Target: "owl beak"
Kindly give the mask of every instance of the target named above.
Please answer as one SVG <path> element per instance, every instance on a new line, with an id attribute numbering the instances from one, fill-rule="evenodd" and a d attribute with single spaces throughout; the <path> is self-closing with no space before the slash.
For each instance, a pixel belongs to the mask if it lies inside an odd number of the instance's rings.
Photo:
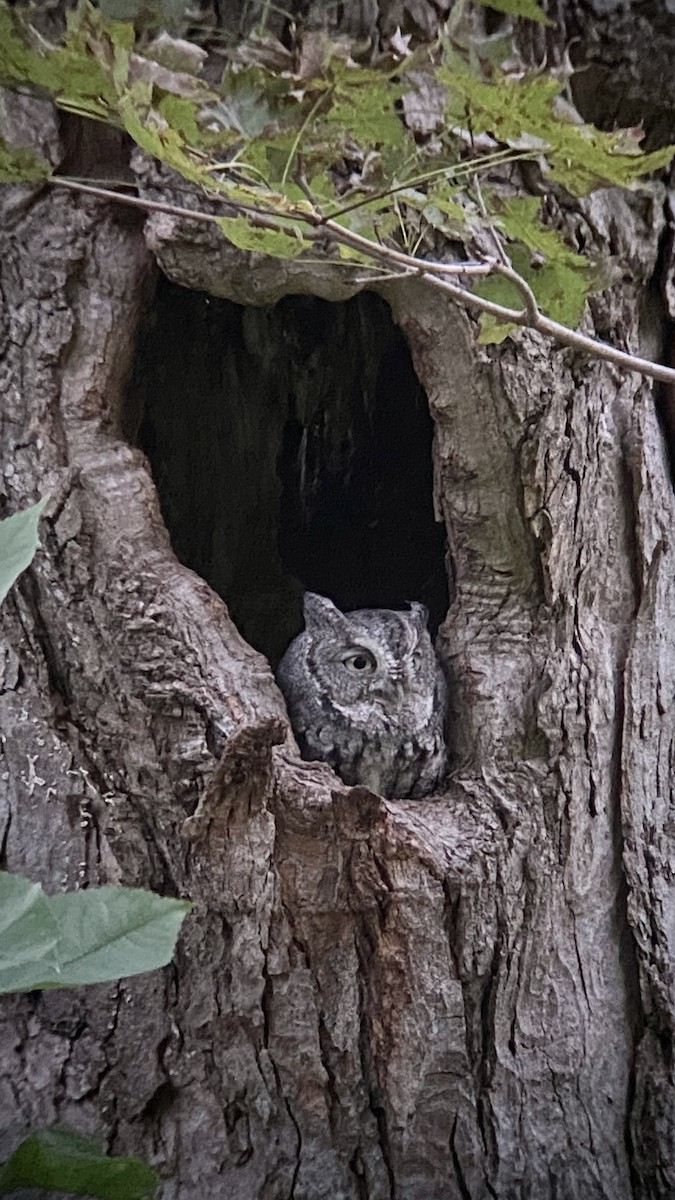
<path id="1" fill-rule="evenodd" d="M 404 698 L 404 683 L 389 679 L 378 683 L 373 690 L 376 695 L 390 704 L 400 704 Z"/>

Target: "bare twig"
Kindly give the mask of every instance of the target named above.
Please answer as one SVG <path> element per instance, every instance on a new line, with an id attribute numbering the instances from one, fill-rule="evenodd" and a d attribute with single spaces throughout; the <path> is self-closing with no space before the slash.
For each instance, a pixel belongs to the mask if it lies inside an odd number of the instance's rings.
<path id="1" fill-rule="evenodd" d="M 281 179 L 282 186 L 286 184 L 294 159 L 304 133 L 307 128 L 313 119 L 318 109 L 326 98 L 327 92 L 321 92 L 312 106 L 301 125 L 290 149 Z"/>
<path id="2" fill-rule="evenodd" d="M 500 151 L 469 161 L 429 171 L 398 184 L 367 195 L 361 195 L 357 200 L 349 201 L 347 195 L 347 202 L 331 211 L 329 215 L 333 220 L 367 205 L 416 187 L 440 177 L 444 177 L 448 183 L 467 175 L 475 176 L 474 185 L 476 184 L 478 171 L 490 169 L 495 166 L 533 158 L 533 151 L 515 152 L 509 149 Z"/>
<path id="3" fill-rule="evenodd" d="M 675 370 L 624 351 L 569 328 L 543 315 L 527 282 L 512 268 L 491 258 L 481 262 L 449 263 L 418 259 L 411 255 L 373 242 L 314 210 L 277 213 L 222 196 L 208 197 L 227 204 L 229 208 L 244 215 L 256 227 L 293 234 L 287 223 L 307 225 L 305 235 L 310 242 L 328 237 L 332 241 L 348 246 L 389 268 L 388 275 L 400 274 L 406 277 L 417 276 L 430 286 L 463 305 L 493 315 L 501 321 L 536 331 L 564 346 L 578 350 L 622 368 L 668 384 L 675 384 Z M 153 212 L 164 212 L 184 219 L 217 224 L 219 216 L 163 202 L 136 197 L 58 176 L 51 176 L 47 182 L 60 187 Z M 524 299 L 523 310 L 512 309 L 487 299 L 450 280 L 476 276 L 487 276 L 496 273 L 501 274 L 513 284 Z M 354 263 L 361 269 L 366 265 Z M 400 267 L 400 273 L 391 270 Z"/>
<path id="4" fill-rule="evenodd" d="M 536 329 L 537 322 L 541 314 L 533 291 L 524 279 L 509 265 L 505 265 L 502 261 L 494 262 L 494 271 L 510 281 L 523 297 L 524 303 L 524 311 L 527 318 L 527 324 Z"/>
<path id="5" fill-rule="evenodd" d="M 456 276 L 485 276 L 491 274 L 495 266 L 491 259 L 481 262 L 428 263 L 403 252 L 373 242 L 315 211 L 294 210 L 288 213 L 265 210 L 225 196 L 208 196 L 209 200 L 219 201 L 244 214 L 257 226 L 279 232 L 290 232 L 284 222 L 301 223 L 308 225 L 307 237 L 312 240 L 328 235 L 334 240 L 359 251 L 368 257 L 380 259 L 390 266 L 396 263 L 417 274 L 431 265 L 437 274 Z M 66 177 L 52 176 L 47 182 L 76 191 L 151 211 L 161 212 L 206 223 L 216 223 L 219 219 L 216 215 L 168 203 L 120 194 L 112 190 L 80 183 Z"/>
<path id="6" fill-rule="evenodd" d="M 411 277 L 412 273 L 406 270 L 402 270 L 388 273 L 376 264 L 358 264 L 358 270 L 372 270 L 378 273 L 373 276 L 354 277 L 354 282 L 362 284 L 376 282 L 385 282 L 403 279 Z"/>

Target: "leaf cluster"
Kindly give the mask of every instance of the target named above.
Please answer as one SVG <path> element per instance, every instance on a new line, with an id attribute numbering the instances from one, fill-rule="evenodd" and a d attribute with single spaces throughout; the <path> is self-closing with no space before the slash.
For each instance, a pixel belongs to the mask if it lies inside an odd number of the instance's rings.
<path id="1" fill-rule="evenodd" d="M 528 160 L 538 175 L 540 193 L 559 190 L 579 196 L 602 186 L 626 186 L 671 161 L 673 146 L 645 156 L 640 150 L 640 130 L 606 134 L 582 122 L 560 95 L 560 83 L 551 76 L 509 72 L 450 43 L 410 49 L 409 40 L 398 35 L 372 62 L 359 63 L 359 48 L 316 31 L 300 31 L 290 49 L 261 29 L 226 53 L 222 78 L 207 85 L 199 76 L 205 53 L 201 47 L 163 35 L 150 41 L 129 22 L 113 20 L 85 0 L 70 14 L 63 43 L 48 47 L 5 0 L 0 0 L 0 82 L 46 89 L 61 107 L 118 125 L 149 154 L 170 168 L 208 199 L 228 204 L 218 222 L 223 234 L 240 249 L 292 259 L 316 241 L 316 227 L 328 221 L 359 238 L 326 238 L 330 256 L 372 268 L 369 246 L 392 246 L 422 259 L 453 242 L 457 255 L 498 252 L 512 263 L 553 319 L 575 326 L 596 279 L 593 264 L 572 250 L 558 231 L 545 227 L 538 200 L 516 201 L 518 163 Z M 5 145 L 0 152 L 0 178 L 33 180 L 49 173 L 49 166 Z M 535 0 L 502 0 L 502 10 L 546 22 Z M 501 295 L 510 286 L 502 279 L 483 281 L 485 295 Z M 485 326 L 484 337 L 503 336 L 506 330 Z"/>

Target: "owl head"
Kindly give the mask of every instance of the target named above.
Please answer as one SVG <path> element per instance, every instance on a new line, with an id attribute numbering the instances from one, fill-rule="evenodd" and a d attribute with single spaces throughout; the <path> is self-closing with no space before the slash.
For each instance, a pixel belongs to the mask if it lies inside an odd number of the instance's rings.
<path id="1" fill-rule="evenodd" d="M 328 598 L 309 592 L 304 596 L 304 606 L 307 665 L 311 673 L 323 686 L 325 693 L 338 705 L 351 706 L 364 703 L 379 704 L 389 709 L 414 702 L 422 696 L 432 697 L 437 668 L 437 662 L 426 625 L 428 613 L 424 604 L 412 603 L 408 612 L 382 609 L 368 609 L 343 613 Z"/>

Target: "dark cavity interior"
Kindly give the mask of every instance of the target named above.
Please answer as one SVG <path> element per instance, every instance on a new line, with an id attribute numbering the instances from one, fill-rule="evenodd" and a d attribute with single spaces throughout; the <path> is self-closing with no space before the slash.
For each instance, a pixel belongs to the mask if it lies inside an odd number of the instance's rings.
<path id="1" fill-rule="evenodd" d="M 432 427 L 426 398 L 414 372 L 408 348 L 384 301 L 368 293 L 341 304 L 308 297 L 289 297 L 270 307 L 245 307 L 177 286 L 162 278 L 155 294 L 149 323 L 140 340 L 127 408 L 132 435 L 148 455 L 172 543 L 179 559 L 202 576 L 224 598 L 241 633 L 275 664 L 291 638 L 302 628 L 301 597 L 306 588 L 329 596 L 341 607 L 404 607 L 409 600 L 423 600 L 430 608 L 432 628 L 443 618 L 448 605 L 443 526 L 435 521 L 432 498 Z"/>

